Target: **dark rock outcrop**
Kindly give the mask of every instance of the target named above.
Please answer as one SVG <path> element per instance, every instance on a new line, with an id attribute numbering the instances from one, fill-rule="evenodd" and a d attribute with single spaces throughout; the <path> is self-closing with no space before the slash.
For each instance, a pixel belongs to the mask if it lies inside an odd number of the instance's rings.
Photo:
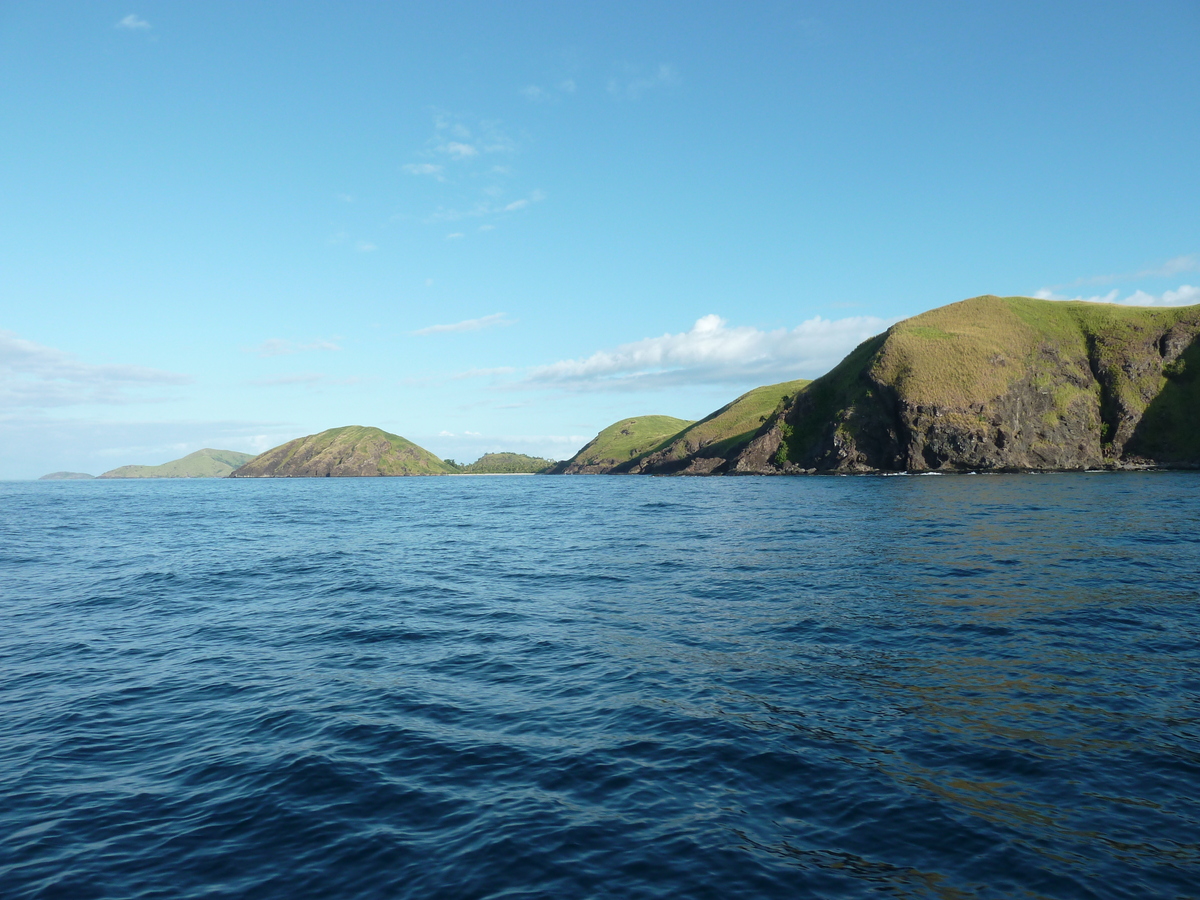
<path id="1" fill-rule="evenodd" d="M 981 296 L 909 319 L 865 343 L 766 422 L 751 441 L 729 459 L 723 470 L 733 474 L 902 471 L 1059 470 L 1200 464 L 1200 381 L 1187 374 L 1200 368 L 1200 307 L 1157 309 Z"/>

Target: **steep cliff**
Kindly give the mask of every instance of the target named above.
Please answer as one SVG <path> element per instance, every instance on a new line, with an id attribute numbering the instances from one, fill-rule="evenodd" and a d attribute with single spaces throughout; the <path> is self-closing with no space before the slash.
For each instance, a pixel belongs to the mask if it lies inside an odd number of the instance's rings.
<path id="1" fill-rule="evenodd" d="M 688 475 L 719 474 L 731 456 L 747 445 L 767 419 L 789 402 L 811 382 L 798 380 L 755 388 L 697 422 L 690 425 L 671 438 L 667 445 L 641 455 L 614 470 L 618 473 L 651 474 L 683 474 Z"/>
<path id="2" fill-rule="evenodd" d="M 907 320 L 862 344 L 828 374 L 818 379 L 765 422 L 757 435 L 723 467 L 729 473 L 781 473 L 807 471 L 1043 470 L 1200 464 L 1200 344 L 1200 307 L 1150 308 L 983 296 L 936 309 Z"/>
<path id="3" fill-rule="evenodd" d="M 346 426 L 296 439 L 257 456 L 233 472 L 229 477 L 364 477 L 450 474 L 455 471 L 453 467 L 426 450 L 400 436 L 372 427 Z"/>

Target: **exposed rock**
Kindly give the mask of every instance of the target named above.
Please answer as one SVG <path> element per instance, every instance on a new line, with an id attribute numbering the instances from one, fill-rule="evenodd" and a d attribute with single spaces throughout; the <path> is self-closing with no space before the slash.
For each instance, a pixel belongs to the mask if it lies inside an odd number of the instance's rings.
<path id="1" fill-rule="evenodd" d="M 1189 364 L 1200 370 L 1200 307 L 1153 309 L 982 296 L 915 317 L 866 342 L 774 416 L 744 448 L 732 456 L 724 470 L 736 474 L 778 474 L 810 469 L 826 472 L 1018 470 L 1054 470 L 1200 463 L 1200 380 L 1188 381 Z"/>

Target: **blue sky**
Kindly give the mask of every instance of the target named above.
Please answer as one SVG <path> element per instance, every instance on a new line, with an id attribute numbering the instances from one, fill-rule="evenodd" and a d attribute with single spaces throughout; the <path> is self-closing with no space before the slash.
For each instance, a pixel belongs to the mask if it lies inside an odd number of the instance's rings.
<path id="1" fill-rule="evenodd" d="M 499 3 L 121 2 L 0 4 L 0 183 L 0 479 L 162 462 L 207 445 L 253 452 L 339 424 L 379 425 L 462 462 L 500 448 L 564 458 L 615 418 L 652 412 L 696 419 L 755 385 L 822 374 L 861 339 L 908 315 L 985 292 L 1177 305 L 1200 302 L 1200 54 L 1200 4 L 1182 3 Z"/>

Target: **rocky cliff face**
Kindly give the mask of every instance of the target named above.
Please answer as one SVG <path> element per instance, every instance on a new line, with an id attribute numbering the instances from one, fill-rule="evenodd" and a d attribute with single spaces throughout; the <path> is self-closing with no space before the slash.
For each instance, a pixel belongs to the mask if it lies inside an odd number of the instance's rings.
<path id="1" fill-rule="evenodd" d="M 764 424 L 747 446 L 729 459 L 723 470 L 732 473 L 760 473 L 985 470 L 1056 470 L 1133 467 L 1150 464 L 1195 465 L 1200 461 L 1200 381 L 1194 377 L 1200 366 L 1200 307 L 1153 309 L 982 296 L 909 319 L 863 345 Z"/>
<path id="2" fill-rule="evenodd" d="M 638 457 L 613 470 L 618 473 L 668 475 L 698 475 L 721 474 L 727 468 L 728 460 L 749 442 L 765 421 L 788 403 L 810 383 L 805 380 L 797 380 L 759 387 L 742 395 L 703 419 L 686 427 L 661 447 Z"/>
<path id="3" fill-rule="evenodd" d="M 229 477 L 364 477 L 449 474 L 455 470 L 423 448 L 401 437 L 376 428 L 347 426 L 296 439 L 259 455 L 233 472 Z"/>

